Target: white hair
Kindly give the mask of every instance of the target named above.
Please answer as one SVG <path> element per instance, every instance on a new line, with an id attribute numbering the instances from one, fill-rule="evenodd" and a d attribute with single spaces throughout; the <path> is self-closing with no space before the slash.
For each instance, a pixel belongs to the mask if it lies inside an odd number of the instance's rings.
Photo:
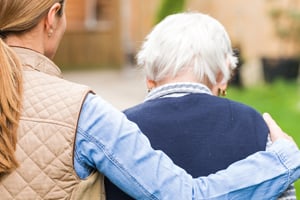
<path id="1" fill-rule="evenodd" d="M 182 13 L 170 15 L 154 27 L 154 28 L 146 38 L 141 49 L 137 55 L 137 65 L 144 68 L 147 78 L 155 81 L 159 81 L 167 77 L 176 77 L 180 71 L 191 69 L 193 69 L 193 73 L 200 82 L 207 78 L 212 84 L 216 84 L 217 73 L 220 72 L 223 74 L 223 79 L 221 82 L 225 83 L 230 79 L 231 71 L 236 67 L 237 59 L 233 52 L 228 34 L 222 24 L 215 19 L 207 15 L 195 12 L 185 12 L 187 13 Z"/>

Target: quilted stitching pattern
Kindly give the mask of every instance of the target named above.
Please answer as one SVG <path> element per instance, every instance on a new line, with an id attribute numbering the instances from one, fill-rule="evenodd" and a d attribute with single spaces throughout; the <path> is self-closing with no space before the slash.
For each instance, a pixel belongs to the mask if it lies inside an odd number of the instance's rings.
<path id="1" fill-rule="evenodd" d="M 72 160 L 73 143 L 77 121 L 82 99 L 87 91 L 87 87 L 71 83 L 54 76 L 50 76 L 40 72 L 30 70 L 24 72 L 24 110 L 20 124 L 19 139 L 16 154 L 21 165 L 15 172 L 2 180 L 0 188 L 1 199 L 69 199 L 72 193 L 79 181 L 73 169 Z"/>
<path id="2" fill-rule="evenodd" d="M 29 117 L 33 117 L 41 119 L 53 120 L 53 123 L 63 123 L 64 126 L 74 127 L 76 124 L 75 116 L 79 110 L 78 107 L 79 100 L 81 99 L 83 94 L 79 90 L 82 86 L 79 87 L 77 84 L 72 84 L 69 82 L 61 79 L 58 83 L 57 79 L 59 78 L 50 76 L 47 78 L 47 82 L 44 81 L 44 74 L 38 72 L 34 73 L 27 73 L 27 79 L 30 80 L 30 85 L 28 86 L 30 89 L 25 91 L 25 97 L 35 97 L 30 99 L 30 101 L 25 100 L 24 105 L 25 111 L 24 115 Z M 38 77 L 33 75 L 39 73 Z"/>

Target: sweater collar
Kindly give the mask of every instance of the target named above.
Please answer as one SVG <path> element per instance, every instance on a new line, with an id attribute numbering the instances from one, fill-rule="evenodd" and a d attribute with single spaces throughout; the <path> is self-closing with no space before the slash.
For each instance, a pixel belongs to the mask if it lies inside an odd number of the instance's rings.
<path id="1" fill-rule="evenodd" d="M 179 82 L 181 83 L 174 83 L 166 84 L 162 86 L 156 88 L 151 91 L 147 96 L 145 100 L 146 101 L 159 98 L 168 97 L 177 97 L 182 96 L 193 93 L 203 93 L 207 94 L 212 95 L 212 93 L 208 87 L 203 84 L 197 83 L 183 82 Z"/>
<path id="2" fill-rule="evenodd" d="M 11 47 L 14 51 L 19 57 L 23 66 L 29 67 L 35 70 L 54 76 L 62 77 L 61 71 L 50 59 L 43 55 L 37 52 L 30 49 L 25 48 L 21 47 Z"/>

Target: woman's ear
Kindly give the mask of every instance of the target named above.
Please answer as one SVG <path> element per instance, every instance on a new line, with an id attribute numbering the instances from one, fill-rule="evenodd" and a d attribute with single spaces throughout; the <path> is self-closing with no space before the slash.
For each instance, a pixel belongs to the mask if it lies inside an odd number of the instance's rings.
<path id="1" fill-rule="evenodd" d="M 59 3 L 55 3 L 50 9 L 48 12 L 47 16 L 45 18 L 45 29 L 48 35 L 48 37 L 52 37 L 51 36 L 56 28 L 57 20 L 57 14 L 60 10 L 61 8 L 62 10 L 62 5 Z"/>
<path id="2" fill-rule="evenodd" d="M 148 90 L 149 93 L 153 88 L 157 87 L 156 86 L 156 82 L 153 80 L 151 80 L 147 78 L 146 81 L 147 86 Z"/>

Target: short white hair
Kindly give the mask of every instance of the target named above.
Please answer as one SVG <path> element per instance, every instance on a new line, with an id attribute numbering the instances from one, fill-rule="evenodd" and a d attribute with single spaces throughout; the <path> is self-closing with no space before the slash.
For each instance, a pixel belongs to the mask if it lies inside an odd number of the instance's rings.
<path id="1" fill-rule="evenodd" d="M 210 82 L 212 84 L 216 84 L 217 73 L 220 72 L 223 74 L 223 79 L 221 82 L 225 83 L 229 81 L 232 70 L 236 67 L 237 59 L 232 50 L 230 39 L 223 25 L 215 19 L 205 14 L 194 12 L 186 12 L 170 15 L 168 16 L 158 24 L 153 29 L 146 38 L 137 56 L 137 64 L 145 70 L 147 78 L 156 81 L 160 81 L 167 77 L 176 77 L 180 71 L 192 69 L 198 81 L 203 81 L 206 77 Z"/>

